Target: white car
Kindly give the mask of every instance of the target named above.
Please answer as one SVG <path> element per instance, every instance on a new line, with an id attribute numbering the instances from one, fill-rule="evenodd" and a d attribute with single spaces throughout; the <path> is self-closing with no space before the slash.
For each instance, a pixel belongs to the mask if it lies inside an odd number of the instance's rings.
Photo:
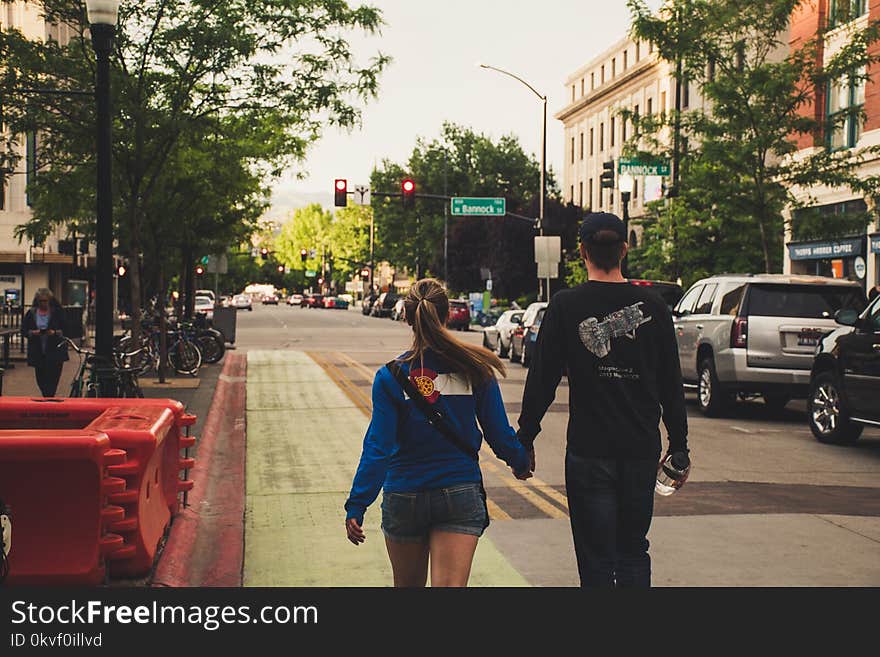
<path id="1" fill-rule="evenodd" d="M 213 290 L 207 289 L 200 289 L 195 291 L 195 297 L 204 296 L 210 298 L 212 302 L 216 302 L 216 296 Z"/>
<path id="2" fill-rule="evenodd" d="M 204 296 L 195 296 L 194 303 L 194 312 L 199 313 L 205 313 L 207 318 L 209 321 L 213 319 L 214 302 L 210 297 Z"/>
<path id="3" fill-rule="evenodd" d="M 239 310 L 243 310 L 245 309 L 249 311 L 253 311 L 251 299 L 249 295 L 240 294 L 234 296 L 232 304 L 233 307 Z"/>
<path id="4" fill-rule="evenodd" d="M 289 296 L 287 300 L 287 304 L 291 306 L 301 306 L 303 298 L 302 294 L 294 294 Z"/>

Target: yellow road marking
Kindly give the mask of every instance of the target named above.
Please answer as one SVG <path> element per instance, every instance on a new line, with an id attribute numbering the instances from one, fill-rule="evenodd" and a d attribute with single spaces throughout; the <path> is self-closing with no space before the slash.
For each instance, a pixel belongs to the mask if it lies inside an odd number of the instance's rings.
<path id="1" fill-rule="evenodd" d="M 306 352 L 308 356 L 316 362 L 350 399 L 355 405 L 360 410 L 369 418 L 371 415 L 371 401 L 357 386 L 341 373 L 337 367 L 317 352 Z"/>
<path id="2" fill-rule="evenodd" d="M 372 382 L 376 373 L 371 371 L 365 366 L 345 353 L 343 352 L 336 352 L 339 357 L 347 364 L 362 374 L 366 380 L 372 383 Z"/>
<path id="3" fill-rule="evenodd" d="M 490 520 L 512 520 L 511 516 L 504 511 L 493 501 L 487 497 L 486 502 Z"/>
<path id="4" fill-rule="evenodd" d="M 529 487 L 522 483 L 521 480 L 514 479 L 512 474 L 503 472 L 501 468 L 490 460 L 481 461 L 487 468 L 493 472 L 498 473 L 503 484 L 509 487 L 551 518 L 563 519 L 568 517 L 567 514 L 549 502 Z M 542 487 L 542 491 L 546 491 L 546 488 Z"/>
<path id="5" fill-rule="evenodd" d="M 568 511 L 568 504 L 567 497 L 558 491 L 549 484 L 534 476 L 528 480 L 531 488 L 538 489 L 543 493 L 561 505 Z M 486 456 L 486 458 L 495 458 L 495 454 L 487 449 L 483 449 L 480 454 Z"/>

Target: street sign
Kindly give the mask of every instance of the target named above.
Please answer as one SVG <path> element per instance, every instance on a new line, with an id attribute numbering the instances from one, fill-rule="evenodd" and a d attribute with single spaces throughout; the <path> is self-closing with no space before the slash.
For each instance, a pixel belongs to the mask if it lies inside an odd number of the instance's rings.
<path id="1" fill-rule="evenodd" d="M 548 263 L 538 263 L 537 272 L 537 278 L 541 279 L 554 278 L 558 278 L 559 263 Z"/>
<path id="2" fill-rule="evenodd" d="M 203 264 L 206 264 L 206 273 L 224 274 L 228 273 L 228 263 L 227 256 L 224 254 L 219 256 L 215 255 L 207 256 L 203 259 Z"/>
<path id="3" fill-rule="evenodd" d="M 317 255 L 317 253 L 316 249 L 311 249 L 309 253 L 310 260 L 311 259 L 315 259 Z"/>
<path id="4" fill-rule="evenodd" d="M 370 189 L 368 185 L 356 185 L 354 188 L 354 198 L 355 204 L 367 206 L 371 205 L 370 194 Z"/>
<path id="5" fill-rule="evenodd" d="M 307 270 L 305 273 L 305 276 L 309 278 L 314 278 L 316 275 L 316 271 L 311 270 Z"/>
<path id="6" fill-rule="evenodd" d="M 544 263 L 556 265 L 560 260 L 561 250 L 561 236 L 547 236 L 543 237 L 534 237 L 535 257 L 535 262 L 540 264 Z"/>
<path id="7" fill-rule="evenodd" d="M 454 216 L 504 216 L 506 213 L 506 201 L 504 198 L 462 197 L 455 197 L 451 199 L 451 214 Z"/>
<path id="8" fill-rule="evenodd" d="M 670 165 L 668 161 L 658 160 L 650 162 L 642 161 L 632 158 L 619 158 L 618 163 L 618 173 L 642 176 L 670 176 Z"/>

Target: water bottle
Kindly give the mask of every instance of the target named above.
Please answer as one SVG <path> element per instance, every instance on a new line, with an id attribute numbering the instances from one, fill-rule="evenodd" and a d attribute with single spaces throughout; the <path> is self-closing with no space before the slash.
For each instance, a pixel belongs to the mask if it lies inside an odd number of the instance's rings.
<path id="1" fill-rule="evenodd" d="M 676 452 L 665 457 L 658 468 L 658 473 L 655 488 L 655 492 L 664 496 L 670 496 L 684 484 L 689 474 L 691 466 L 688 456 L 685 452 Z"/>

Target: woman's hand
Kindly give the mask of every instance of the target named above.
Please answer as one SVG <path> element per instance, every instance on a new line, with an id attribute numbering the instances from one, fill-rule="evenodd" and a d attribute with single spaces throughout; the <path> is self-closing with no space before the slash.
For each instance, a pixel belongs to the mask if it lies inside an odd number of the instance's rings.
<path id="1" fill-rule="evenodd" d="M 348 539 L 355 545 L 365 542 L 365 535 L 363 530 L 355 518 L 349 518 L 345 521 Z"/>

